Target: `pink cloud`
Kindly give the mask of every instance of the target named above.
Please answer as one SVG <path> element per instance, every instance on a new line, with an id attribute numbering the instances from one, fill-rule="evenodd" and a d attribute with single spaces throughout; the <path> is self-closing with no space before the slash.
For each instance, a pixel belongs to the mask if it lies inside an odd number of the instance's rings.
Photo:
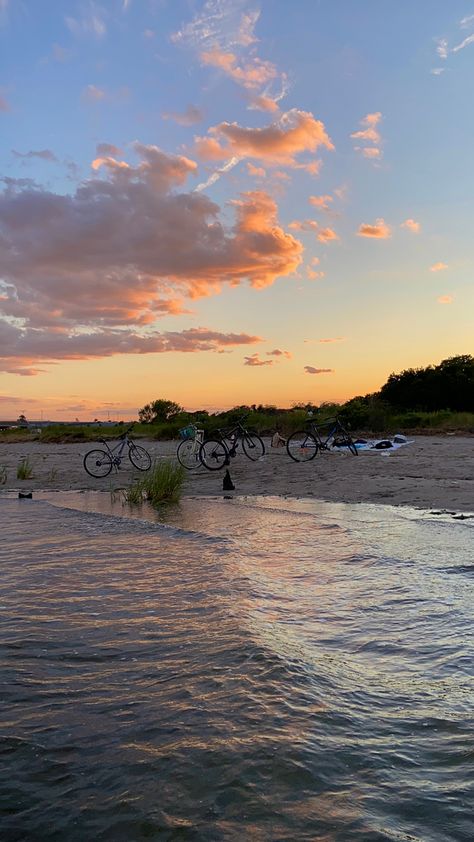
<path id="1" fill-rule="evenodd" d="M 383 218 L 378 218 L 374 224 L 361 224 L 356 235 L 364 237 L 380 239 L 387 239 L 391 237 L 391 229 L 385 222 Z"/>
<path id="2" fill-rule="evenodd" d="M 312 375 L 322 374 L 329 373 L 334 373 L 334 369 L 320 368 L 316 368 L 312 366 L 308 365 L 307 364 L 304 368 L 305 372 Z"/>
<path id="3" fill-rule="evenodd" d="M 322 338 L 318 340 L 317 341 L 321 344 L 329 344 L 341 342 L 346 341 L 346 337 L 331 337 L 329 338 Z"/>
<path id="4" fill-rule="evenodd" d="M 441 304 L 451 304 L 453 301 L 453 296 L 449 295 L 442 295 L 437 298 L 437 302 Z"/>
<path id="5" fill-rule="evenodd" d="M 376 147 L 360 147 L 356 146 L 354 151 L 360 151 L 365 158 L 372 159 L 377 159 L 381 158 L 382 153 L 380 148 Z"/>
<path id="6" fill-rule="evenodd" d="M 7 101 L 4 96 L 0 95 L 0 112 L 7 112 L 11 109 Z"/>
<path id="7" fill-rule="evenodd" d="M 121 154 L 121 149 L 113 144 L 103 142 L 96 145 L 96 152 L 98 157 L 108 157 L 113 156 L 115 157 Z"/>
<path id="8" fill-rule="evenodd" d="M 288 224 L 288 228 L 299 231 L 304 231 L 308 232 L 313 231 L 315 232 L 319 230 L 319 224 L 314 220 L 295 220 Z"/>
<path id="9" fill-rule="evenodd" d="M 13 156 L 23 159 L 27 159 L 38 158 L 42 160 L 53 162 L 57 162 L 58 159 L 52 151 L 48 149 L 40 150 L 31 150 L 25 153 L 22 153 L 12 149 Z"/>
<path id="10" fill-rule="evenodd" d="M 212 66 L 218 68 L 236 82 L 246 88 L 252 89 L 264 86 L 276 78 L 278 74 L 275 65 L 268 61 L 261 60 L 257 57 L 245 60 L 239 65 L 237 56 L 231 52 L 226 52 L 216 47 L 216 48 L 201 53 L 200 58 L 203 64 Z"/>
<path id="11" fill-rule="evenodd" d="M 266 175 L 266 171 L 264 168 L 255 166 L 249 161 L 246 166 L 247 166 L 247 170 L 249 175 L 260 178 L 264 178 Z"/>
<path id="12" fill-rule="evenodd" d="M 414 233 L 419 233 L 421 229 L 420 223 L 408 217 L 402 224 L 401 222 L 401 227 L 406 229 Z"/>
<path id="13" fill-rule="evenodd" d="M 448 269 L 448 264 L 447 264 L 443 262 L 437 262 L 430 266 L 430 271 L 435 273 L 438 272 Z"/>
<path id="14" fill-rule="evenodd" d="M 306 151 L 313 152 L 322 145 L 331 151 L 334 147 L 322 122 L 315 119 L 311 113 L 294 109 L 282 115 L 278 122 L 264 128 L 244 128 L 235 123 L 225 122 L 213 127 L 209 130 L 211 137 L 196 138 L 196 153 L 205 160 L 216 160 L 234 157 L 251 157 L 272 164 L 285 164 L 290 166 L 296 163 L 295 156 Z"/>
<path id="15" fill-rule="evenodd" d="M 325 277 L 325 272 L 321 271 L 317 271 L 310 268 L 311 267 L 306 267 L 306 273 L 309 280 L 319 280 Z"/>

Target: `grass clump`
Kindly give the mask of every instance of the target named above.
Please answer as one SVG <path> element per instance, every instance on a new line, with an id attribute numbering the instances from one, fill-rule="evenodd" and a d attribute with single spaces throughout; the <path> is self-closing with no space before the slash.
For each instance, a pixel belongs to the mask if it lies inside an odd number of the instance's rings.
<path id="1" fill-rule="evenodd" d="M 24 457 L 18 465 L 17 470 L 17 479 L 24 480 L 31 478 L 33 473 L 33 467 L 28 457 Z"/>
<path id="2" fill-rule="evenodd" d="M 185 476 L 185 469 L 180 465 L 170 460 L 156 461 L 146 475 L 134 481 L 130 487 L 124 491 L 125 501 L 130 505 L 137 505 L 146 500 L 153 506 L 158 506 L 162 503 L 175 503 L 179 501 Z"/>
<path id="3" fill-rule="evenodd" d="M 6 466 L 0 466 L 0 485 L 5 485 L 7 481 L 7 470 Z"/>

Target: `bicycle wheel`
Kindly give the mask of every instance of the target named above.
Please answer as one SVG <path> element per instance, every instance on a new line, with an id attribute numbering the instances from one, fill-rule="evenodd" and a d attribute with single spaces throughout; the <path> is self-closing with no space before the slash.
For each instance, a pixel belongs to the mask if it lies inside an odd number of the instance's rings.
<path id="1" fill-rule="evenodd" d="M 84 456 L 83 463 L 84 468 L 89 475 L 95 478 L 101 478 L 106 476 L 112 471 L 112 459 L 109 453 L 102 450 L 96 449 L 89 452 Z"/>
<path id="2" fill-rule="evenodd" d="M 340 425 L 339 427 L 340 439 L 341 445 L 347 447 L 352 455 L 358 456 L 358 450 L 350 434 Z"/>
<path id="3" fill-rule="evenodd" d="M 202 467 L 202 463 L 199 456 L 200 449 L 199 444 L 192 440 L 182 440 L 178 446 L 176 455 L 179 462 L 182 466 L 188 470 Z"/>
<path id="4" fill-rule="evenodd" d="M 229 456 L 227 448 L 222 441 L 209 439 L 202 444 L 199 451 L 199 458 L 204 467 L 210 470 L 218 470 L 224 466 L 228 461 Z"/>
<path id="5" fill-rule="evenodd" d="M 148 470 L 151 466 L 151 458 L 149 454 L 143 447 L 131 444 L 129 448 L 129 457 L 131 462 L 133 466 L 139 470 L 144 471 Z"/>
<path id="6" fill-rule="evenodd" d="M 303 431 L 299 431 L 294 433 L 288 438 L 286 446 L 288 454 L 295 462 L 304 462 L 312 460 L 318 454 L 318 444 L 316 438 L 310 433 Z"/>
<path id="7" fill-rule="evenodd" d="M 252 461 L 256 461 L 264 455 L 265 451 L 264 443 L 258 435 L 253 433 L 250 433 L 243 436 L 242 443 L 243 450 L 246 456 Z"/>

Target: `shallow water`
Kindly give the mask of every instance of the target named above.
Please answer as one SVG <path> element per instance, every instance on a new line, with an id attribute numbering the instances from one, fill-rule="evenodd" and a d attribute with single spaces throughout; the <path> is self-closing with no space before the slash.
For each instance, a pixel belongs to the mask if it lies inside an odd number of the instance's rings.
<path id="1" fill-rule="evenodd" d="M 157 515 L 145 508 L 132 511 L 102 494 L 50 496 L 56 505 L 35 495 L 35 500 L 0 499 L 1 648 L 0 677 L 4 690 L 0 714 L 0 823 L 2 840 L 224 840 L 408 840 L 442 842 L 472 840 L 474 779 L 474 641 L 472 609 L 474 593 L 473 520 L 457 521 L 412 510 L 264 498 L 186 501 Z"/>

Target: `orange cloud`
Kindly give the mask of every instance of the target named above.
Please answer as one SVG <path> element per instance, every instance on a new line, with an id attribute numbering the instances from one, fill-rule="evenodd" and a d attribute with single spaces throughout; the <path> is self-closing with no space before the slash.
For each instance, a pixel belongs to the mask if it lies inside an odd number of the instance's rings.
<path id="1" fill-rule="evenodd" d="M 448 269 L 448 264 L 447 264 L 443 262 L 438 262 L 430 266 L 430 271 L 435 273 L 441 271 Z"/>
<path id="2" fill-rule="evenodd" d="M 333 198 L 329 195 L 322 195 L 320 196 L 310 196 L 309 199 L 310 204 L 324 211 L 330 211 L 330 205 L 333 201 Z"/>
<path id="3" fill-rule="evenodd" d="M 310 268 L 311 267 L 306 267 L 306 273 L 309 280 L 317 280 L 321 279 L 325 277 L 325 272 L 321 271 L 317 271 Z"/>
<path id="4" fill-rule="evenodd" d="M 442 295 L 437 298 L 437 302 L 441 304 L 451 304 L 453 301 L 453 296 L 449 295 Z"/>
<path id="5" fill-rule="evenodd" d="M 322 122 L 315 119 L 311 113 L 294 109 L 283 114 L 278 122 L 264 128 L 244 128 L 235 123 L 222 123 L 209 129 L 211 137 L 203 138 L 196 138 L 196 151 L 204 160 L 216 160 L 233 157 L 252 157 L 271 164 L 283 164 L 291 166 L 296 164 L 295 156 L 306 151 L 312 152 L 321 146 L 331 150 L 335 149 Z"/>
<path id="6" fill-rule="evenodd" d="M 329 344 L 341 342 L 346 341 L 346 337 L 333 337 L 329 338 L 324 338 L 317 340 L 320 344 Z"/>
<path id="7" fill-rule="evenodd" d="M 374 112 L 366 115 L 360 122 L 362 128 L 350 134 L 352 139 L 363 142 L 364 146 L 355 146 L 355 151 L 361 152 L 364 157 L 371 159 L 377 159 L 381 157 L 381 150 L 379 147 L 381 140 L 380 132 L 376 128 L 382 118 L 381 112 Z"/>
<path id="8" fill-rule="evenodd" d="M 247 166 L 247 170 L 249 175 L 256 177 L 263 178 L 266 176 L 266 171 L 264 168 L 255 166 L 249 161 L 246 166 Z"/>
<path id="9" fill-rule="evenodd" d="M 380 148 L 376 147 L 362 147 L 356 146 L 354 151 L 360 151 L 365 158 L 372 159 L 379 159 L 382 154 Z"/>
<path id="10" fill-rule="evenodd" d="M 276 78 L 278 74 L 275 65 L 268 61 L 261 60 L 257 57 L 250 59 L 246 62 L 239 65 L 237 56 L 230 52 L 226 52 L 218 48 L 215 48 L 209 51 L 201 53 L 200 57 L 203 64 L 212 66 L 221 70 L 236 82 L 246 88 L 252 89 L 264 86 Z"/>
<path id="11" fill-rule="evenodd" d="M 391 237 L 391 229 L 385 222 L 383 218 L 378 218 L 374 224 L 361 224 L 356 235 L 365 237 L 383 239 L 387 239 Z"/>
<path id="12" fill-rule="evenodd" d="M 252 98 L 250 107 L 256 110 L 264 111 L 269 112 L 275 112 L 279 111 L 279 107 L 277 102 L 269 96 L 261 95 Z"/>
<path id="13" fill-rule="evenodd" d="M 402 228 L 405 228 L 413 233 L 419 233 L 421 229 L 420 223 L 410 218 L 404 221 L 401 225 Z"/>
<path id="14" fill-rule="evenodd" d="M 339 240 L 339 236 L 337 234 L 333 229 L 327 227 L 325 228 L 321 228 L 317 234 L 317 238 L 319 241 L 324 243 L 332 241 Z"/>
<path id="15" fill-rule="evenodd" d="M 319 230 L 319 225 L 316 221 L 312 220 L 302 220 L 300 221 L 296 220 L 289 223 L 288 228 L 293 230 L 304 231 L 315 231 Z"/>
<path id="16" fill-rule="evenodd" d="M 104 90 L 94 85 L 90 84 L 83 91 L 81 97 L 84 102 L 98 102 L 104 100 L 106 96 L 106 94 Z"/>

